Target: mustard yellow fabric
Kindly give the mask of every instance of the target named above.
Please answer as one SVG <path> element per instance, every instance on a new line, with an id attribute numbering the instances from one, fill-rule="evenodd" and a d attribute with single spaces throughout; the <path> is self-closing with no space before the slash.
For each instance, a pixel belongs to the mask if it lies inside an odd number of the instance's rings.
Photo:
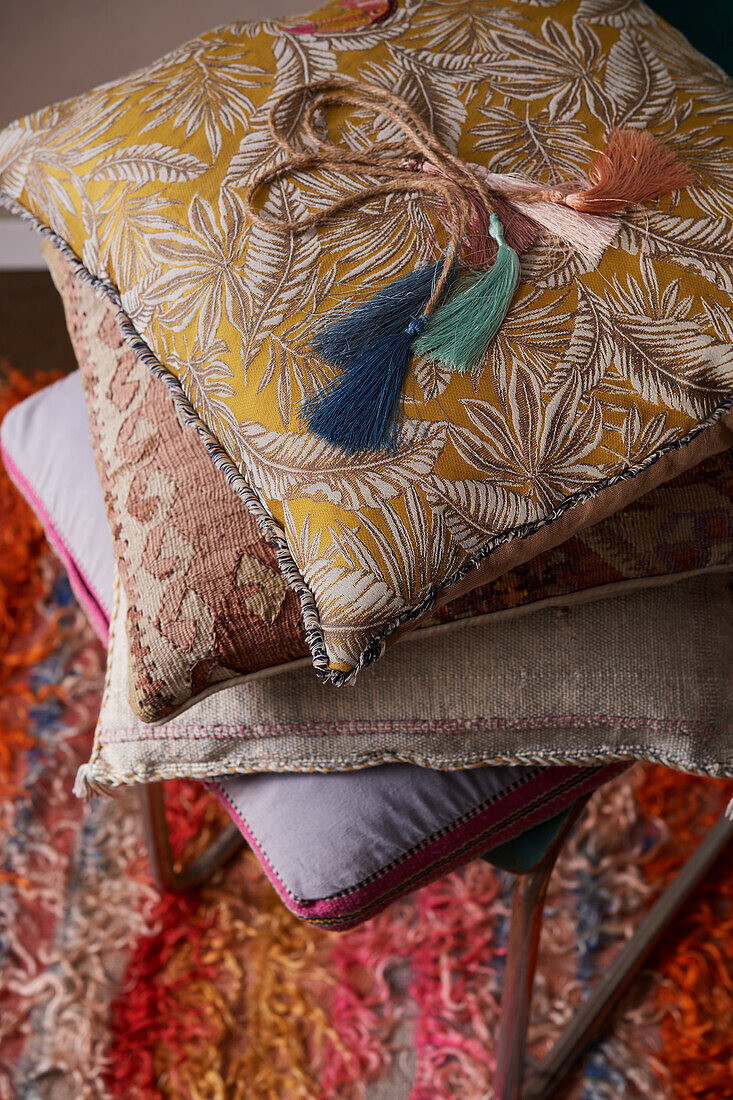
<path id="1" fill-rule="evenodd" d="M 507 536 L 552 518 L 568 497 L 587 495 L 683 440 L 727 406 L 733 396 L 733 253 L 733 84 L 643 4 L 627 0 L 399 0 L 385 18 L 336 29 L 338 9 L 287 23 L 233 24 L 201 36 L 137 73 L 22 119 L 0 134 L 0 187 L 6 197 L 55 232 L 103 285 L 117 294 L 138 335 L 175 380 L 241 475 L 237 486 L 287 540 L 286 574 L 300 588 L 314 650 L 324 666 L 348 674 L 404 616 Z M 416 196 L 381 201 L 294 238 L 248 225 L 240 197 L 249 180 L 275 155 L 265 122 L 271 93 L 337 72 L 380 83 L 407 99 L 463 158 L 498 172 L 557 182 L 581 177 L 615 126 L 646 127 L 670 143 L 697 173 L 694 188 L 619 220 L 618 234 L 597 265 L 546 232 L 523 261 L 522 281 L 505 324 L 481 368 L 463 377 L 415 360 L 407 386 L 405 426 L 397 456 L 348 459 L 305 431 L 297 415 L 301 399 L 331 373 L 307 351 L 310 334 L 332 309 L 349 307 L 437 253 L 434 216 Z M 357 182 L 324 174 L 277 184 L 267 203 L 272 217 L 292 216 L 330 203 Z M 331 123 L 342 140 L 356 147 L 372 139 L 378 127 L 373 118 L 341 113 Z"/>

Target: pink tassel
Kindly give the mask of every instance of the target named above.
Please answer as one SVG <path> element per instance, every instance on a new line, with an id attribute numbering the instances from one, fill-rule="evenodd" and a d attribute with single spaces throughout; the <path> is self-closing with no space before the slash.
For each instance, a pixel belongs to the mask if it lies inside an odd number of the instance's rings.
<path id="1" fill-rule="evenodd" d="M 593 263 L 598 263 L 606 248 L 611 245 L 618 231 L 618 223 L 616 219 L 600 216 L 590 216 L 576 211 L 566 206 L 550 201 L 524 203 L 515 198 L 512 203 L 541 226 L 560 239 Z M 478 165 L 473 165 L 490 186 L 500 189 L 536 191 L 540 185 L 521 176 L 492 173 Z"/>
<path id="2" fill-rule="evenodd" d="M 581 213 L 567 206 L 550 201 L 524 203 L 516 198 L 510 203 L 553 235 L 564 242 L 594 265 L 598 263 L 606 249 L 612 245 L 618 231 L 619 223 L 615 218 Z M 472 164 L 471 168 L 481 175 L 489 187 L 501 190 L 525 190 L 535 193 L 541 185 L 524 177 L 516 175 L 492 173 L 480 165 Z"/>
<path id="3" fill-rule="evenodd" d="M 490 219 L 492 211 L 479 201 L 475 192 L 468 188 L 462 188 L 470 202 L 471 210 L 471 217 L 467 239 L 462 254 L 462 258 L 468 267 L 483 269 L 492 265 L 496 257 L 498 248 L 497 243 L 490 233 Z M 534 244 L 539 233 L 538 225 L 518 209 L 516 205 L 500 198 L 492 196 L 492 202 L 503 227 L 504 240 L 520 255 L 530 250 Z M 419 163 L 410 161 L 410 165 L 432 175 L 447 175 L 429 162 L 424 161 Z"/>
<path id="4" fill-rule="evenodd" d="M 615 130 L 611 135 L 606 149 L 593 164 L 588 175 L 590 186 L 565 197 L 565 204 L 579 212 L 598 213 L 618 213 L 677 189 L 690 186 L 694 178 L 690 170 L 671 149 L 646 130 Z"/>

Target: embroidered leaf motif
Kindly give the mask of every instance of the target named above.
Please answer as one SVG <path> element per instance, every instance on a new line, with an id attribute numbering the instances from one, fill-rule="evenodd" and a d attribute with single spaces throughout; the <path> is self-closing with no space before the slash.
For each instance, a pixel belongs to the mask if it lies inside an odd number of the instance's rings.
<path id="1" fill-rule="evenodd" d="M 725 217 L 733 222 L 733 148 L 722 135 L 710 132 L 705 129 L 696 128 L 679 134 L 670 134 L 667 140 L 673 145 L 680 156 L 690 168 L 694 177 L 693 185 L 686 192 L 696 205 L 713 219 Z M 733 105 L 731 105 L 731 118 L 733 118 Z"/>
<path id="2" fill-rule="evenodd" d="M 108 180 L 126 180 L 138 186 L 152 182 L 179 182 L 193 179 L 202 174 L 209 166 L 192 154 L 179 151 L 159 143 L 154 143 L 149 145 L 131 145 L 118 149 L 97 161 L 92 172 L 93 177 Z"/>
<path id="3" fill-rule="evenodd" d="M 414 268 L 416 256 L 433 258 L 435 243 L 435 230 L 428 214 L 429 203 L 423 203 L 420 193 L 406 192 L 397 203 L 390 196 L 376 198 L 319 227 L 318 236 L 324 255 L 338 257 L 342 250 L 344 239 L 350 241 L 348 281 L 361 298 L 370 296 L 370 288 L 397 278 Z M 307 210 L 325 209 L 333 204 L 335 197 L 342 198 L 361 191 L 370 181 L 369 177 L 357 177 L 344 173 L 335 174 L 329 172 L 299 180 L 298 195 Z M 329 270 L 335 275 L 335 265 Z"/>
<path id="4" fill-rule="evenodd" d="M 412 377 L 421 391 L 421 399 L 415 399 L 418 404 L 426 403 L 438 397 L 445 391 L 452 377 L 452 371 L 438 363 L 429 361 L 423 357 L 419 357 L 412 361 L 410 372 Z M 405 400 L 410 400 L 409 384 Z"/>
<path id="5" fill-rule="evenodd" d="M 141 129 L 142 133 L 165 124 L 185 128 L 185 135 L 190 137 L 202 131 L 213 162 L 222 150 L 223 133 L 233 133 L 238 125 L 246 124 L 255 107 L 249 92 L 253 92 L 269 79 L 265 70 L 249 63 L 250 52 L 222 36 L 212 34 L 203 39 L 195 39 L 161 58 L 157 63 L 140 73 L 138 83 L 131 77 L 131 88 L 140 87 L 143 93 L 139 102 L 151 120 Z"/>
<path id="6" fill-rule="evenodd" d="M 620 232 L 620 245 L 629 252 L 660 258 L 703 276 L 714 282 L 728 293 L 733 293 L 733 223 L 725 218 L 680 218 L 659 212 L 646 212 L 632 220 L 625 221 Z"/>
<path id="7" fill-rule="evenodd" d="M 683 109 L 690 106 L 688 96 L 693 98 L 692 108 L 699 112 L 707 107 L 731 111 L 731 91 L 730 78 L 718 65 L 695 50 L 691 50 L 686 42 L 678 32 L 665 27 L 655 20 L 645 33 L 656 52 L 668 68 L 676 87 L 678 101 Z"/>
<path id="8" fill-rule="evenodd" d="M 361 642 L 365 625 L 372 634 L 384 628 L 397 611 L 407 605 L 419 603 L 431 591 L 435 574 L 443 575 L 455 569 L 465 557 L 438 516 L 427 516 L 415 490 L 405 492 L 400 511 L 387 504 L 383 506 L 378 524 L 365 512 L 361 518 L 361 529 L 355 530 L 345 527 L 329 531 L 332 541 L 327 553 L 327 564 L 318 561 L 308 572 L 309 581 L 322 596 L 328 610 L 329 630 L 325 633 L 329 651 L 352 652 L 355 640 Z M 344 563 L 349 569 L 343 573 Z"/>
<path id="9" fill-rule="evenodd" d="M 89 270 L 109 273 L 115 286 L 130 286 L 143 279 L 153 264 L 151 241 L 156 234 L 174 231 L 178 228 L 171 215 L 180 204 L 175 200 L 162 195 L 140 195 L 133 185 L 111 183 L 84 205 L 83 218 L 90 245 L 96 251 Z"/>
<path id="10" fill-rule="evenodd" d="M 241 360 L 245 371 L 263 343 L 282 322 L 298 300 L 309 296 L 318 280 L 320 255 L 320 246 L 317 234 L 312 230 L 297 234 L 275 232 L 256 223 L 250 231 L 246 255 L 247 291 L 251 321 L 241 349 Z M 264 209 L 267 216 L 276 220 L 295 220 L 305 212 L 289 184 L 284 182 L 272 189 Z"/>
<path id="11" fill-rule="evenodd" d="M 616 450 L 608 449 L 618 460 L 618 469 L 625 469 L 641 461 L 673 440 L 675 436 L 675 429 L 668 427 L 668 413 L 660 413 L 644 423 L 635 404 L 628 412 L 623 422 L 621 430 L 617 433 L 620 438 L 620 448 Z"/>
<path id="12" fill-rule="evenodd" d="M 299 84 L 325 79 L 335 71 L 337 66 L 336 56 L 328 42 L 309 35 L 289 34 L 273 24 L 274 37 L 272 47 L 276 68 L 270 93 L 273 97 Z M 244 187 L 267 166 L 276 164 L 284 158 L 283 151 L 276 144 L 268 128 L 269 103 L 265 100 L 253 115 L 241 140 L 238 151 L 229 161 L 224 182 L 224 187 Z M 291 134 L 295 132 L 300 116 L 298 104 L 295 100 L 290 106 L 290 114 L 287 119 L 282 110 L 279 116 L 282 123 L 288 122 Z"/>
<path id="13" fill-rule="evenodd" d="M 447 0 L 434 0 L 432 4 L 422 6 L 412 23 L 411 34 L 419 45 L 433 52 L 449 51 L 457 55 L 496 54 L 495 31 L 506 27 L 507 23 L 519 21 L 517 12 L 510 7 L 488 5 L 481 0 L 465 0 L 459 6 Z M 411 44 L 411 35 L 406 40 Z"/>
<path id="14" fill-rule="evenodd" d="M 496 406 L 480 400 L 463 400 L 463 405 L 477 432 L 449 425 L 449 438 L 464 461 L 499 486 L 528 497 L 536 506 L 545 509 L 589 483 L 596 474 L 595 468 L 583 461 L 597 448 L 602 432 L 602 417 L 597 402 L 591 398 L 581 407 L 584 394 L 572 378 L 548 400 L 543 395 L 536 379 L 524 371 L 514 371 L 506 397 L 499 397 Z"/>
<path id="15" fill-rule="evenodd" d="M 434 59 L 421 53 L 392 50 L 393 62 L 385 61 L 376 66 L 366 66 L 366 77 L 388 88 L 406 100 L 442 142 L 455 151 L 466 119 L 466 109 L 458 93 L 462 79 L 446 69 L 441 69 Z M 384 127 L 383 140 L 395 140 L 399 132 L 389 125 Z"/>
<path id="16" fill-rule="evenodd" d="M 565 311 L 544 300 L 539 305 L 533 304 L 542 297 L 533 289 L 523 287 L 516 296 L 512 306 L 490 348 L 488 358 L 494 382 L 500 391 L 506 392 L 511 365 L 515 364 L 522 369 L 532 372 L 542 384 L 553 375 L 554 369 L 568 347 L 569 330 Z M 480 363 L 476 371 L 483 369 Z"/>
<path id="17" fill-rule="evenodd" d="M 117 145 L 117 138 L 109 135 L 109 117 L 103 108 L 102 89 L 75 100 L 57 104 L 35 113 L 13 124 L 0 134 L 0 187 L 13 198 L 21 198 L 24 192 L 31 207 L 36 209 L 55 232 L 65 239 L 68 234 L 67 219 L 73 219 L 76 214 L 75 199 L 85 191 L 77 172 L 81 165 Z"/>
<path id="18" fill-rule="evenodd" d="M 204 345 L 214 341 L 223 313 L 241 335 L 246 336 L 248 308 L 247 288 L 243 267 L 245 221 L 241 206 L 229 192 L 221 191 L 217 212 L 207 199 L 196 195 L 190 203 L 188 228 L 155 238 L 151 245 L 153 253 L 165 266 L 152 284 L 146 288 L 146 298 L 155 306 L 162 321 L 176 331 L 182 331 L 196 323 L 198 340 Z"/>
<path id="19" fill-rule="evenodd" d="M 575 18 L 591 23 L 621 28 L 628 27 L 647 26 L 654 23 L 655 18 L 653 14 L 644 4 L 640 4 L 637 0 L 580 0 Z"/>
<path id="20" fill-rule="evenodd" d="M 631 31 L 623 30 L 619 39 L 609 51 L 605 71 L 605 81 L 609 91 L 609 124 L 621 128 L 631 123 L 637 127 L 643 124 L 657 127 L 674 116 L 677 104 L 673 82 L 666 67 L 650 45 L 643 37 Z"/>
<path id="21" fill-rule="evenodd" d="M 246 188 L 267 164 L 274 166 L 284 160 L 285 153 L 275 142 L 267 127 L 267 110 L 261 110 L 252 120 L 252 126 L 245 133 L 240 143 L 238 151 L 230 158 L 223 184 L 223 188 Z"/>
<path id="22" fill-rule="evenodd" d="M 579 282 L 579 277 L 593 269 L 593 261 L 577 252 L 568 250 L 558 241 L 548 235 L 537 243 L 529 253 L 524 254 L 521 258 L 522 282 L 526 281 L 539 289 L 559 290 L 567 287 L 575 281 Z"/>
<path id="23" fill-rule="evenodd" d="M 691 300 L 679 297 L 679 280 L 671 283 L 661 295 L 652 267 L 646 265 L 647 282 L 643 287 L 629 277 L 624 287 L 615 279 L 612 290 L 605 293 L 612 315 L 612 336 L 614 343 L 614 372 L 628 381 L 642 397 L 653 405 L 662 403 L 696 418 L 708 416 L 729 391 L 733 377 L 733 346 L 718 343 L 710 333 L 702 330 L 690 314 Z"/>
<path id="24" fill-rule="evenodd" d="M 611 321 L 606 302 L 588 290 L 580 281 L 577 285 L 578 305 L 573 315 L 574 326 L 567 350 L 553 371 L 547 387 L 552 393 L 572 380 L 585 393 L 592 393 L 604 377 L 612 356 L 612 344 L 610 336 Z"/>
<path id="25" fill-rule="evenodd" d="M 276 378 L 278 410 L 283 427 L 288 429 L 292 417 L 297 415 L 303 400 L 313 390 L 326 384 L 330 377 L 330 371 L 320 360 L 310 354 L 307 340 L 300 327 L 286 338 L 274 331 L 270 337 L 268 363 L 258 385 L 258 394 Z"/>
<path id="26" fill-rule="evenodd" d="M 529 498 L 519 493 L 488 482 L 475 480 L 454 481 L 433 477 L 426 486 L 426 494 L 434 510 L 441 516 L 452 536 L 463 549 L 471 553 L 479 549 L 487 539 L 501 532 L 532 521 L 537 515 L 537 508 Z"/>
<path id="27" fill-rule="evenodd" d="M 350 511 L 381 507 L 381 502 L 399 495 L 413 482 L 429 476 L 446 443 L 446 425 L 438 423 L 421 425 L 417 422 L 407 421 L 402 430 L 396 454 L 366 455 L 361 459 L 348 456 L 313 435 L 290 432 L 283 434 L 269 430 L 254 422 L 240 423 L 238 433 L 240 458 L 256 480 L 264 495 L 273 499 L 289 499 L 301 494 L 313 500 L 327 500 Z"/>
<path id="28" fill-rule="evenodd" d="M 542 26 L 542 38 L 527 36 L 512 31 L 497 33 L 496 40 L 504 55 L 494 62 L 492 83 L 498 92 L 532 101 L 549 97 L 548 114 L 550 119 L 568 119 L 578 114 L 584 101 L 592 114 L 605 123 L 609 116 L 609 99 L 601 77 L 605 59 L 597 34 L 586 24 L 574 22 L 571 29 L 552 19 L 546 19 Z"/>
<path id="29" fill-rule="evenodd" d="M 515 109 L 491 105 L 480 109 L 485 121 L 473 126 L 470 132 L 475 138 L 475 149 L 484 152 L 487 167 L 505 173 L 516 173 L 537 180 L 572 178 L 590 162 L 593 154 L 588 145 L 587 127 L 582 121 L 566 117 L 559 119 L 550 117 L 545 110 L 535 114 L 527 103 L 520 115 Z"/>
<path id="30" fill-rule="evenodd" d="M 190 348 L 185 335 L 183 339 L 184 355 L 180 355 L 173 344 L 167 354 L 166 360 L 176 372 L 186 394 L 201 418 L 207 423 L 214 419 L 219 425 L 220 439 L 229 450 L 236 450 L 236 419 L 227 401 L 236 393 L 229 379 L 233 377 L 231 369 L 227 365 L 226 358 L 229 348 L 222 339 L 202 348 L 198 340 Z"/>
<path id="31" fill-rule="evenodd" d="M 350 665 L 355 665 L 366 645 L 406 606 L 377 574 L 356 568 L 352 565 L 334 565 L 327 559 L 303 571 L 303 575 L 317 602 L 322 623 L 324 642 L 329 658 L 333 661 Z"/>

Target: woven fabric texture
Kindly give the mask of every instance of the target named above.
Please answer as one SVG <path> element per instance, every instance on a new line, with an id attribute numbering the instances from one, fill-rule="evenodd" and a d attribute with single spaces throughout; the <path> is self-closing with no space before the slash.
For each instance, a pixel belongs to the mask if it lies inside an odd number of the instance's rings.
<path id="1" fill-rule="evenodd" d="M 591 764 L 631 758 L 658 761 L 695 774 L 733 776 L 733 715 L 731 593 L 726 576 L 710 575 L 573 607 L 545 609 L 512 620 L 468 625 L 407 639 L 347 694 L 324 691 L 304 669 L 241 684 L 197 704 L 175 720 L 151 726 L 138 721 L 127 703 L 127 650 L 117 626 L 125 614 L 123 588 L 112 624 L 105 692 L 90 762 L 80 770 L 77 791 L 175 777 L 213 778 L 220 775 L 264 771 L 345 770 L 399 760 L 447 770 L 486 764 Z M 566 673 L 558 675 L 558 653 Z"/>
<path id="2" fill-rule="evenodd" d="M 322 677 L 341 684 L 381 654 L 390 638 L 427 615 L 436 603 L 493 578 L 731 443 L 728 412 L 733 398 L 732 259 L 733 83 L 640 2 L 585 0 L 467 6 L 460 0 L 398 0 L 381 21 L 340 33 L 319 17 L 306 35 L 286 23 L 232 24 L 203 35 L 133 75 L 26 117 L 0 134 L 0 187 L 3 203 L 33 219 L 82 262 L 86 274 L 124 310 L 125 334 L 151 368 L 165 378 L 227 476 L 273 540 L 284 576 L 300 595 L 313 662 Z M 599 261 L 545 235 L 524 259 L 520 290 L 485 363 L 469 377 L 412 363 L 404 427 L 396 455 L 351 459 L 306 432 L 297 415 L 303 396 L 329 377 L 329 368 L 308 353 L 309 337 L 336 305 L 347 309 L 421 264 L 443 231 L 418 196 L 378 203 L 294 237 L 249 224 L 241 194 L 275 151 L 267 126 L 268 100 L 286 87 L 335 74 L 375 81 L 407 99 L 460 156 L 496 173 L 517 173 L 552 184 L 582 179 L 613 127 L 645 128 L 667 141 L 695 172 L 695 186 L 618 221 L 618 233 Z M 272 189 L 268 211 L 280 219 L 313 211 L 354 185 L 349 179 L 317 175 Z M 376 134 L 369 117 L 333 115 L 333 132 L 353 147 L 369 146 Z"/>
<path id="3" fill-rule="evenodd" d="M 129 695 L 132 708 L 146 721 L 162 717 L 217 683 L 291 662 L 307 653 L 297 598 L 285 583 L 274 552 L 262 536 L 256 522 L 210 460 L 196 433 L 180 424 L 165 384 L 145 370 L 122 339 L 112 307 L 74 276 L 70 266 L 53 247 L 45 245 L 45 255 L 64 302 L 68 326 L 85 385 L 93 445 L 119 572 L 128 597 L 126 628 L 130 652 Z M 47 417 L 54 418 L 53 402 L 48 402 Z M 75 450 L 70 438 L 66 449 Z"/>

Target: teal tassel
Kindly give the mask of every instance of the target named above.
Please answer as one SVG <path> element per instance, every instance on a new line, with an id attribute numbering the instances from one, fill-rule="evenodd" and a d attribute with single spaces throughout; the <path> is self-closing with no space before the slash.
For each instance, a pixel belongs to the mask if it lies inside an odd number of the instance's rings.
<path id="1" fill-rule="evenodd" d="M 327 362 L 344 368 L 367 347 L 386 337 L 403 333 L 413 318 L 420 315 L 431 296 L 442 269 L 443 261 L 439 261 L 415 270 L 382 288 L 379 292 L 347 314 L 316 333 L 311 342 L 311 351 Z M 454 265 L 454 275 L 458 265 Z"/>
<path id="2" fill-rule="evenodd" d="M 310 431 L 349 454 L 396 450 L 402 419 L 403 388 L 409 365 L 414 338 L 425 328 L 425 317 L 412 318 L 401 332 L 388 334 L 362 350 L 361 354 L 351 358 L 346 369 L 326 387 L 307 399 L 301 410 Z"/>
<path id="3" fill-rule="evenodd" d="M 415 342 L 414 351 L 457 371 L 466 372 L 472 369 L 484 356 L 488 346 L 499 330 L 510 305 L 520 279 L 520 262 L 517 253 L 505 242 L 501 224 L 496 214 L 492 214 L 490 220 L 490 233 L 499 246 L 494 264 L 484 273 L 464 276 L 458 282 L 453 293 L 428 319 L 424 332 Z"/>

